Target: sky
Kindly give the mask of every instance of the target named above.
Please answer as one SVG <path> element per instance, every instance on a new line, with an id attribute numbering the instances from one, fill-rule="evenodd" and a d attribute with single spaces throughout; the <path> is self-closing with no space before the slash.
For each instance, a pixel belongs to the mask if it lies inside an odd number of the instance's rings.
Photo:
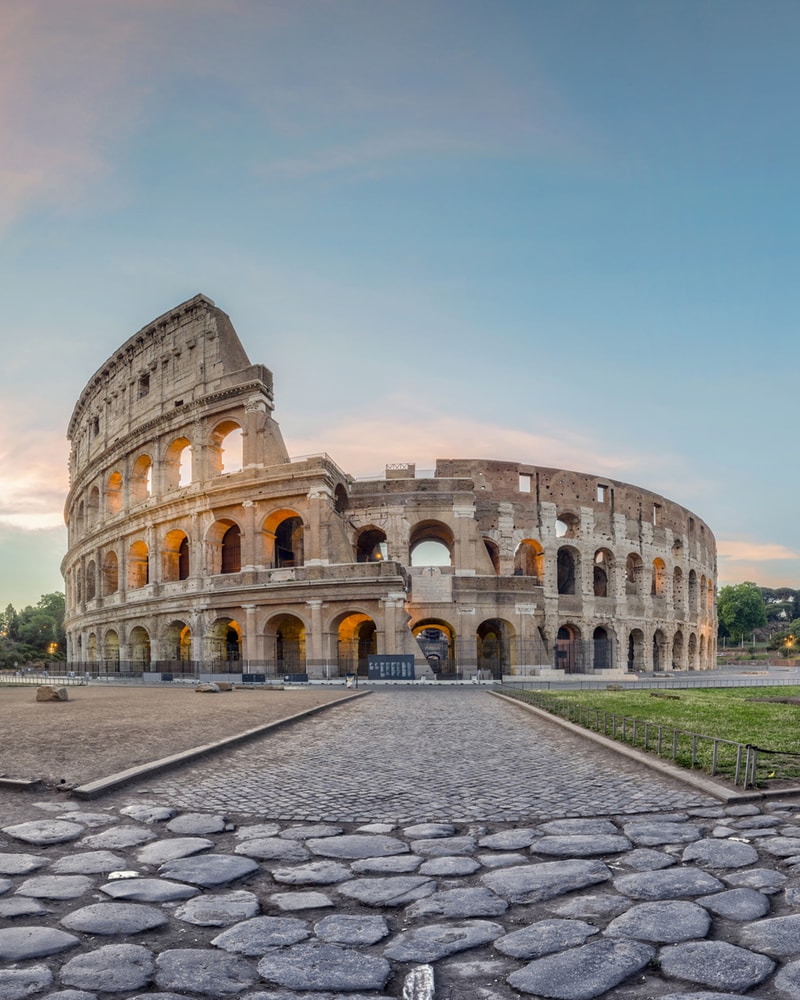
<path id="1" fill-rule="evenodd" d="M 418 470 L 433 469 L 436 457 L 483 457 L 574 469 L 634 483 L 678 501 L 707 522 L 717 537 L 720 585 L 752 580 L 764 586 L 800 588 L 800 469 L 793 456 L 800 349 L 800 135 L 796 115 L 800 85 L 800 8 L 795 0 L 66 0 L 0 0 L 0 607 L 34 605 L 43 593 L 62 589 L 69 416 L 86 382 L 121 343 L 156 317 L 201 291 L 230 315 L 250 359 L 274 371 L 277 418 L 291 455 L 325 452 L 354 477 L 381 475 L 386 463 L 415 462 Z"/>

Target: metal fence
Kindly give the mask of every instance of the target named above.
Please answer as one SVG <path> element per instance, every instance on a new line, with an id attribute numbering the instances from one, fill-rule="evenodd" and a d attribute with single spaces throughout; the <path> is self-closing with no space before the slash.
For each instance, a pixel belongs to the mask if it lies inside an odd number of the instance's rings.
<path id="1" fill-rule="evenodd" d="M 546 691 L 523 690 L 502 686 L 501 693 L 637 749 L 671 760 L 681 767 L 702 770 L 713 776 L 723 777 L 744 788 L 762 786 L 769 780 L 796 780 L 800 775 L 800 754 L 771 750 L 718 737 L 705 735 L 606 711 L 597 707 L 580 704 Z"/>

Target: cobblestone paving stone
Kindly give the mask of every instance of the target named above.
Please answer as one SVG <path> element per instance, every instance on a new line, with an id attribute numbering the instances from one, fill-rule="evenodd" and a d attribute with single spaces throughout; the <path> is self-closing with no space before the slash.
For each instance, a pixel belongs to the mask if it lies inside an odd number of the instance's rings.
<path id="1" fill-rule="evenodd" d="M 476 690 L 407 688 L 376 693 L 334 716 L 313 718 L 271 737 L 83 804 L 62 797 L 0 797 L 0 1000 L 204 1000 L 219 997 L 264 1000 L 360 1000 L 405 997 L 495 1000 L 527 997 L 557 1000 L 796 1000 L 800 995 L 800 848 L 800 796 L 727 806 Z"/>

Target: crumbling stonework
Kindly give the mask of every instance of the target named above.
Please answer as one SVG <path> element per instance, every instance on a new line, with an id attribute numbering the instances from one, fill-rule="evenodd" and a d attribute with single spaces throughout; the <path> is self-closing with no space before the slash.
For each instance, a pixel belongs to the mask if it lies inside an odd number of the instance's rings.
<path id="1" fill-rule="evenodd" d="M 417 477 L 414 466 L 388 466 L 383 480 L 353 481 L 325 454 L 291 460 L 274 419 L 271 372 L 250 363 L 228 316 L 200 294 L 150 324 L 128 340 L 87 383 L 69 423 L 71 486 L 65 509 L 70 541 L 62 567 L 66 583 L 69 662 L 89 670 L 132 670 L 297 673 L 326 678 L 365 670 L 368 654 L 414 654 L 417 674 L 516 675 L 553 670 L 586 673 L 709 668 L 715 661 L 716 542 L 709 528 L 691 512 L 655 493 L 604 477 L 510 462 L 443 459 L 431 477 Z"/>

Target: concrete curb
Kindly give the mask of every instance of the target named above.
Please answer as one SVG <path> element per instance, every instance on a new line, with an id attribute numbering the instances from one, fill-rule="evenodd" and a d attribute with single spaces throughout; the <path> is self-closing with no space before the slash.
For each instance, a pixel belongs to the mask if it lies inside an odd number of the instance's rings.
<path id="1" fill-rule="evenodd" d="M 71 795 L 81 799 L 95 798 L 114 790 L 130 782 L 198 759 L 216 752 L 264 735 L 325 710 L 339 706 L 368 695 L 370 691 L 363 691 L 335 701 L 313 707 L 287 717 L 208 744 L 193 748 L 95 780 L 71 789 Z"/>
<path id="2" fill-rule="evenodd" d="M 783 789 L 775 792 L 733 792 L 729 787 L 719 784 L 709 777 L 704 777 L 676 766 L 595 732 L 577 725 L 520 700 L 492 690 L 492 695 L 517 706 L 569 731 L 631 760 L 637 761 L 652 770 L 691 786 L 726 803 L 739 803 L 800 794 L 800 788 Z"/>

